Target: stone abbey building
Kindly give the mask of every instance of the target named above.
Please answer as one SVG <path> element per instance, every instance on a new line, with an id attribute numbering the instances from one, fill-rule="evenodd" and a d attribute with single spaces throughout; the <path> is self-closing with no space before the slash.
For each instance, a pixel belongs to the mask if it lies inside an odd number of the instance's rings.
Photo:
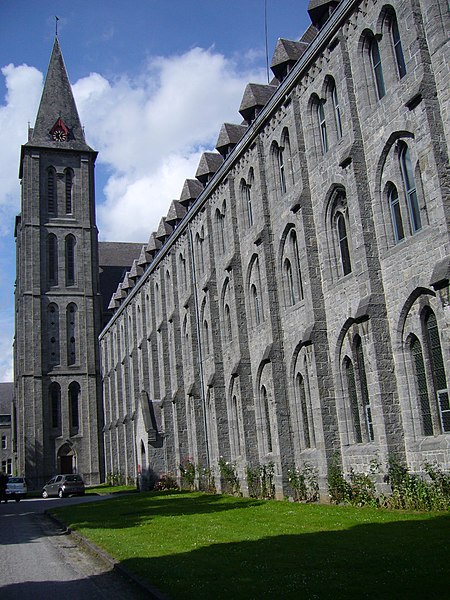
<path id="1" fill-rule="evenodd" d="M 53 417 L 51 386 L 58 375 L 65 407 L 60 429 L 52 428 L 51 461 L 63 443 L 93 462 L 104 460 L 104 467 L 77 461 L 81 473 L 110 473 L 134 478 L 139 474 L 179 473 L 178 466 L 185 458 L 212 470 L 220 489 L 219 457 L 234 462 L 245 492 L 245 468 L 274 462 L 276 495 L 286 494 L 287 469 L 308 463 L 318 469 L 323 492 L 329 461 L 337 453 L 345 471 L 366 469 L 374 458 L 384 464 L 391 453 L 406 461 L 411 470 L 420 471 L 424 462 L 436 461 L 446 470 L 450 469 L 450 408 L 448 392 L 450 373 L 449 119 L 450 101 L 449 11 L 445 0 L 341 0 L 311 0 L 308 11 L 313 23 L 299 41 L 279 39 L 272 60 L 273 81 L 269 85 L 247 84 L 235 124 L 225 123 L 218 134 L 216 151 L 203 154 L 194 179 L 189 179 L 117 287 L 108 306 L 112 316 L 100 333 L 95 276 L 98 254 L 93 214 L 86 208 L 74 254 L 82 289 L 77 312 L 80 357 L 86 354 L 77 389 L 83 438 L 77 447 L 77 432 L 70 430 L 74 367 L 70 363 L 71 320 L 62 318 L 76 301 L 63 286 L 64 307 L 54 289 L 36 289 L 28 299 L 19 291 L 19 302 L 35 302 L 39 307 L 41 335 L 24 354 L 48 365 L 52 355 L 52 304 L 57 307 L 66 363 L 33 380 L 17 377 L 23 406 L 35 394 L 33 419 L 24 413 L 24 426 L 38 439 Z M 93 187 L 92 170 L 95 153 L 87 147 L 67 147 L 74 139 L 52 139 L 41 151 L 41 191 L 56 161 L 58 178 L 72 168 L 74 190 Z M 34 266 L 19 257 L 18 272 L 49 286 L 52 250 L 40 249 L 50 259 Z M 24 198 L 37 172 L 34 137 L 22 151 Z M 34 313 L 29 306 L 18 324 L 16 345 L 28 335 L 20 331 Z M 50 236 L 52 227 L 67 227 L 46 217 L 39 227 Z M 60 265 L 59 284 L 71 273 L 66 251 L 66 263 Z M 54 114 L 43 130 L 47 138 L 58 124 Z M 26 228 L 24 203 L 20 227 Z M 95 438 L 97 451 L 86 450 Z M 99 333 L 98 359 L 93 349 Z M 58 243 L 67 230 L 57 230 Z"/>

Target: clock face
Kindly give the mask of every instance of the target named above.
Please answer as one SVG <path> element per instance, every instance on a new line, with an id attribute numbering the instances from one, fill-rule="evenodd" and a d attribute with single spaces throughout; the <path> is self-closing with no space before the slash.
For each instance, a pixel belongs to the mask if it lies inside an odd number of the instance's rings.
<path id="1" fill-rule="evenodd" d="M 67 136 L 64 130 L 62 129 L 56 129 L 53 133 L 53 140 L 58 141 L 66 141 L 67 137 Z"/>

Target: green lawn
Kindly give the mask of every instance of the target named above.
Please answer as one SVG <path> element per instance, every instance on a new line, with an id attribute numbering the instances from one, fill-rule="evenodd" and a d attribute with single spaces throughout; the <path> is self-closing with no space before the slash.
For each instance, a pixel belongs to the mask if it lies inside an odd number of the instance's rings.
<path id="1" fill-rule="evenodd" d="M 448 513 L 419 513 L 321 505 L 304 505 L 287 502 L 265 501 L 197 493 L 159 492 L 122 496 L 102 502 L 57 509 L 54 514 L 116 558 L 125 566 L 173 598 L 212 599 L 332 599 L 439 599 L 449 597 L 450 555 L 450 517 Z"/>

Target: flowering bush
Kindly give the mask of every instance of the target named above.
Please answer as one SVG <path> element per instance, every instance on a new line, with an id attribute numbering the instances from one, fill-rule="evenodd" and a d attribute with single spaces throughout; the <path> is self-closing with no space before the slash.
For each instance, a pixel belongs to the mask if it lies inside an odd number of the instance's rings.
<path id="1" fill-rule="evenodd" d="M 154 490 L 158 491 L 177 490 L 179 489 L 179 487 L 174 476 L 169 473 L 165 474 L 162 474 L 154 486 Z"/>
<path id="2" fill-rule="evenodd" d="M 305 463 L 302 468 L 294 468 L 288 470 L 288 479 L 291 487 L 294 493 L 294 501 L 313 502 L 319 500 L 319 490 L 317 469 L 308 463 Z"/>
<path id="3" fill-rule="evenodd" d="M 266 499 L 273 499 L 275 496 L 275 487 L 273 482 L 274 472 L 274 462 L 269 462 L 271 463 L 260 465 L 254 468 L 247 466 L 246 469 L 246 476 L 248 489 L 250 497 Z"/>
<path id="4" fill-rule="evenodd" d="M 196 469 L 194 464 L 190 458 L 185 458 L 179 466 L 182 482 L 182 487 L 186 487 L 191 491 L 195 489 L 195 481 Z"/>
<path id="5" fill-rule="evenodd" d="M 197 471 L 199 482 L 199 490 L 209 493 L 216 493 L 215 480 L 214 474 L 210 468 L 204 467 L 197 467 Z"/>
<path id="6" fill-rule="evenodd" d="M 241 495 L 240 490 L 240 484 L 236 469 L 236 465 L 235 464 L 225 460 L 223 457 L 220 457 L 218 463 L 221 477 L 223 484 L 223 491 L 236 496 Z"/>

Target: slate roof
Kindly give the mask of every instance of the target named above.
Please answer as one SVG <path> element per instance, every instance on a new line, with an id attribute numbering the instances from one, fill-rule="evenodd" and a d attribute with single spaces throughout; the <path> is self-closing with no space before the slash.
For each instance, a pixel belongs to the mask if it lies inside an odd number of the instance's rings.
<path id="1" fill-rule="evenodd" d="M 90 152 L 95 152 L 86 143 L 80 120 L 58 40 L 55 38 L 43 91 L 34 129 L 30 131 L 30 137 L 25 146 L 51 147 L 59 149 L 82 150 Z M 69 130 L 67 141 L 54 141 L 49 132 L 60 118 Z"/>
<path id="2" fill-rule="evenodd" d="M 247 127 L 243 125 L 227 123 L 224 123 L 221 128 L 215 148 L 220 152 L 222 148 L 226 148 L 231 145 L 236 145 L 241 139 L 245 133 L 247 129 Z"/>
<path id="3" fill-rule="evenodd" d="M 175 224 L 182 219 L 185 215 L 187 211 L 185 207 L 177 200 L 173 200 L 170 207 L 166 217 L 166 222 L 171 225 Z"/>
<path id="4" fill-rule="evenodd" d="M 12 400 L 14 396 L 14 383 L 6 382 L 2 382 L 0 385 L 0 414 L 4 414 L 11 415 L 11 406 Z"/>
<path id="5" fill-rule="evenodd" d="M 203 186 L 198 180 L 194 179 L 186 179 L 180 196 L 180 202 L 185 206 L 191 204 L 195 200 L 196 200 L 203 190 Z"/>
<path id="6" fill-rule="evenodd" d="M 219 153 L 215 152 L 206 152 L 202 154 L 196 173 L 196 178 L 199 179 L 203 184 L 203 180 L 218 170 L 223 162 L 223 157 Z"/>
<path id="7" fill-rule="evenodd" d="M 139 258 L 144 243 L 126 242 L 103 242 L 99 242 L 99 267 L 110 266 L 120 266 L 129 268 L 132 266 L 134 259 Z"/>
<path id="8" fill-rule="evenodd" d="M 277 87 L 272 85 L 262 84 L 250 83 L 246 86 L 239 110 L 244 119 L 248 120 L 249 113 L 253 112 L 255 108 L 262 108 L 268 101 L 277 89 Z"/>

